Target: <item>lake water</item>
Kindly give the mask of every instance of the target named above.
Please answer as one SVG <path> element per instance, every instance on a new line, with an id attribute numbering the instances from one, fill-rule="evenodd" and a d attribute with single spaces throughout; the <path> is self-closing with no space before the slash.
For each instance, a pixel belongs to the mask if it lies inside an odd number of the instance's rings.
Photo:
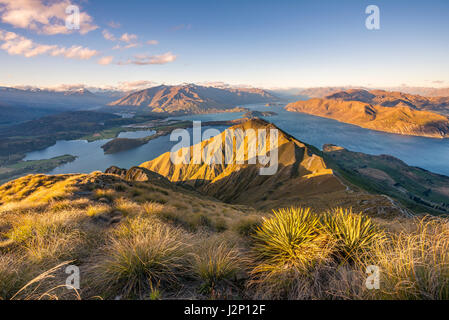
<path id="1" fill-rule="evenodd" d="M 437 139 L 397 135 L 374 131 L 332 120 L 299 113 L 288 112 L 280 107 L 269 107 L 259 104 L 244 106 L 253 110 L 264 111 L 275 111 L 278 115 L 265 118 L 283 130 L 298 139 L 321 149 L 323 145 L 329 143 L 341 146 L 350 150 L 376 155 L 383 154 L 393 155 L 410 165 L 417 166 L 441 174 L 449 175 L 449 139 Z M 169 142 L 169 136 L 164 136 L 151 141 L 147 144 L 135 149 L 112 155 L 105 155 L 100 147 L 110 140 L 105 140 L 88 143 L 84 141 L 58 141 L 56 145 L 41 151 L 33 152 L 27 155 L 26 160 L 46 159 L 65 154 L 78 155 L 78 159 L 55 169 L 52 174 L 81 172 L 86 173 L 97 170 L 104 170 L 112 165 L 128 168 L 153 159 L 163 153 L 170 151 L 177 142 Z M 217 120 L 230 120 L 240 118 L 243 113 L 221 113 L 178 117 L 175 119 L 208 121 Z M 147 131 L 122 133 L 119 137 L 136 138 L 152 134 Z M 222 131 L 227 128 L 223 126 L 216 128 Z"/>
<path id="2" fill-rule="evenodd" d="M 48 174 L 83 173 L 89 173 L 95 171 L 103 171 L 114 165 L 123 168 L 129 168 L 153 159 L 166 152 L 169 152 L 178 143 L 170 141 L 170 136 L 166 135 L 150 141 L 146 144 L 134 149 L 114 154 L 104 154 L 103 149 L 100 147 L 113 139 L 98 140 L 90 143 L 85 140 L 81 140 L 59 141 L 54 145 L 43 150 L 29 153 L 24 160 L 34 160 L 47 159 L 66 154 L 77 156 L 76 160 L 58 167 Z M 149 136 L 155 133 L 154 131 L 137 131 L 135 132 L 124 132 L 120 133 L 119 137 L 124 138 L 139 138 Z M 228 128 L 225 126 L 214 127 L 221 132 Z M 192 135 L 192 129 L 187 129 Z"/>

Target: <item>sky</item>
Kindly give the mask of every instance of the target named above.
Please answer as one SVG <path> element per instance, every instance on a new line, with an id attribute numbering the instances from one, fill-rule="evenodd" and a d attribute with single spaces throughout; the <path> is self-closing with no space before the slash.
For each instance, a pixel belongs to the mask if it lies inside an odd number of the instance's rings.
<path id="1" fill-rule="evenodd" d="M 155 84 L 206 83 L 221 83 L 269 88 L 336 86 L 396 87 L 403 86 L 449 87 L 449 0 L 414 1 L 410 0 L 272 0 L 181 0 L 127 0 L 0 0 L 0 86 L 25 86 L 54 87 L 62 85 L 74 86 L 84 84 L 89 86 L 130 88 Z M 368 5 L 375 5 L 379 8 L 380 30 L 369 30 L 364 23 L 369 15 L 365 11 Z M 79 29 L 67 29 L 66 19 L 73 16 L 65 12 L 69 5 L 78 6 L 80 13 Z"/>

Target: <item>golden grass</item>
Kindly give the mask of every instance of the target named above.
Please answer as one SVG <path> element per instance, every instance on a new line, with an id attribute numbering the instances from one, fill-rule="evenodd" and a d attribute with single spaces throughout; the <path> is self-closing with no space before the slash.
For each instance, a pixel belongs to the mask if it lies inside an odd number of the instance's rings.
<path id="1" fill-rule="evenodd" d="M 358 261 L 362 260 L 374 243 L 382 240 L 384 235 L 382 231 L 374 224 L 370 218 L 361 213 L 357 214 L 353 213 L 351 209 L 347 210 L 340 208 L 335 208 L 337 209 L 330 210 L 323 214 L 321 220 L 322 227 L 334 242 L 334 248 L 339 256 L 344 261 Z"/>
<path id="2" fill-rule="evenodd" d="M 108 213 L 112 210 L 111 206 L 104 204 L 97 204 L 95 205 L 89 205 L 87 209 L 86 210 L 86 214 L 91 217 L 94 217 L 99 215 L 103 215 Z"/>
<path id="3" fill-rule="evenodd" d="M 158 282 L 172 284 L 177 281 L 180 274 L 186 270 L 188 240 L 189 236 L 179 229 L 163 224 L 152 219 L 132 218 L 117 228 L 103 252 L 103 256 L 99 258 L 94 268 L 96 282 L 102 286 L 114 287 L 127 296 L 134 294 L 139 294 L 150 289 L 150 286 Z"/>
<path id="4" fill-rule="evenodd" d="M 4 235 L 11 240 L 13 245 L 19 250 L 23 251 L 27 258 L 32 263 L 51 263 L 65 257 L 70 257 L 74 252 L 76 248 L 82 241 L 83 235 L 77 227 L 77 222 L 82 216 L 78 213 L 70 211 L 66 211 L 58 214 L 47 213 L 39 215 L 25 215 L 14 221 L 11 230 Z"/>
<path id="5" fill-rule="evenodd" d="M 117 297 L 150 299 L 175 298 L 225 299 L 240 298 L 285 299 L 449 299 L 449 226 L 447 218 L 404 218 L 393 220 L 372 218 L 340 208 L 316 213 L 306 208 L 292 208 L 276 210 L 272 215 L 242 206 L 233 206 L 208 198 L 200 199 L 192 193 L 182 192 L 149 183 L 131 183 L 110 175 L 96 173 L 91 175 L 29 176 L 0 187 L 0 299 L 48 299 L 113 298 Z M 82 269 L 82 289 L 79 294 L 62 288 L 66 276 L 61 267 L 54 269 L 68 260 Z M 380 290 L 368 290 L 365 286 L 367 265 L 377 265 L 380 269 Z"/>
<path id="6" fill-rule="evenodd" d="M 258 228 L 254 237 L 256 241 L 255 245 L 255 249 L 259 256 L 264 262 L 254 270 L 258 271 L 278 270 L 277 269 L 291 266 L 301 269 L 305 269 L 316 261 L 321 259 L 324 247 L 327 240 L 325 234 L 321 233 L 320 219 L 308 208 L 290 208 L 274 211 L 273 217 L 264 220 L 261 227 Z"/>
<path id="7" fill-rule="evenodd" d="M 445 218 L 420 218 L 413 221 L 417 228 L 411 233 L 403 231 L 396 234 L 390 234 L 388 241 L 376 243 L 372 257 L 373 264 L 378 265 L 381 271 L 381 289 L 377 294 L 377 298 L 396 299 L 449 299 L 449 224 Z"/>
<path id="8" fill-rule="evenodd" d="M 244 258 L 242 252 L 234 246 L 229 244 L 221 238 L 221 240 L 215 239 L 211 241 L 211 239 L 205 239 L 197 246 L 196 251 L 192 256 L 192 272 L 203 282 L 199 292 L 210 295 L 214 298 L 220 298 L 227 290 L 232 290 L 233 285 L 232 281 L 235 281 L 238 273 L 245 272 L 248 265 L 248 259 Z"/>

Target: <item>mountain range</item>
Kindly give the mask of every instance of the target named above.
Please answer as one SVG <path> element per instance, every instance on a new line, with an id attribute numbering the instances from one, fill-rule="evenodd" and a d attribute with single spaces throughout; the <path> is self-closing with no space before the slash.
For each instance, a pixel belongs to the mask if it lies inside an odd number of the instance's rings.
<path id="1" fill-rule="evenodd" d="M 370 89 L 366 87 L 340 86 L 336 86 L 334 87 L 322 87 L 300 88 L 285 90 L 285 89 L 280 91 L 290 92 L 292 96 L 293 95 L 301 95 L 306 96 L 309 98 L 323 98 L 325 97 L 341 91 L 356 90 L 380 90 L 392 92 L 400 92 L 413 95 L 419 95 L 429 97 L 449 97 L 449 88 L 421 87 L 407 87 L 409 86 L 394 87 L 372 88 Z"/>
<path id="2" fill-rule="evenodd" d="M 162 85 L 131 93 L 122 98 L 110 103 L 110 106 L 128 106 L 148 108 L 151 112 L 163 112 L 172 113 L 176 112 L 187 113 L 201 113 L 206 111 L 231 109 L 239 105 L 264 102 L 270 102 L 278 98 L 264 90 L 253 88 L 224 88 L 208 87 L 191 84 L 187 85 L 173 86 Z"/>
<path id="3" fill-rule="evenodd" d="M 364 128 L 398 134 L 421 136 L 436 138 L 445 138 L 449 136 L 449 119 L 445 114 L 449 109 L 449 98 L 429 98 L 395 92 L 390 92 L 378 90 L 369 91 L 365 90 L 352 89 L 350 90 L 337 92 L 325 97 L 324 99 L 316 98 L 304 101 L 298 101 L 287 105 L 284 109 L 294 112 L 300 112 L 337 120 L 343 122 L 353 124 Z"/>
<path id="4" fill-rule="evenodd" d="M 360 101 L 374 105 L 378 105 L 388 107 L 409 107 L 416 110 L 425 110 L 442 113 L 443 114 L 449 114 L 449 97 L 427 97 L 419 95 L 414 95 L 396 91 L 374 90 L 369 91 L 361 89 L 351 89 L 349 90 L 337 92 L 324 98 L 327 99 L 349 101 Z"/>
<path id="5" fill-rule="evenodd" d="M 14 106 L 20 106 L 30 108 L 39 108 L 60 111 L 87 109 L 104 105 L 113 100 L 111 98 L 103 95 L 97 95 L 86 89 L 60 91 L 32 88 L 34 89 L 22 89 L 7 87 L 0 87 L 0 103 L 7 103 Z"/>

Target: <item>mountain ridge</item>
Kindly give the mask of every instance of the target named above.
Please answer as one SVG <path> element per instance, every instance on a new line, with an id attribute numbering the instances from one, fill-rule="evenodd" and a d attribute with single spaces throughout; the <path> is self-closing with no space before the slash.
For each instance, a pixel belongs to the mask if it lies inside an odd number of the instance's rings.
<path id="1" fill-rule="evenodd" d="M 196 113 L 200 113 L 209 109 L 227 109 L 238 105 L 276 100 L 278 99 L 269 93 L 261 89 L 249 88 L 225 88 L 207 87 L 191 84 L 186 85 L 172 86 L 162 85 L 130 93 L 124 97 L 110 103 L 109 106 L 124 106 L 145 107 L 150 108 L 150 111 L 157 112 L 165 112 L 172 113 L 177 112 Z"/>
<path id="2" fill-rule="evenodd" d="M 315 98 L 305 101 L 299 101 L 286 105 L 285 110 L 293 112 L 300 112 L 336 120 L 373 130 L 404 135 L 422 136 L 433 138 L 445 138 L 449 137 L 449 119 L 445 116 L 433 112 L 422 110 L 417 110 L 405 105 L 390 107 L 381 106 L 359 101 L 338 99 L 324 99 Z"/>

